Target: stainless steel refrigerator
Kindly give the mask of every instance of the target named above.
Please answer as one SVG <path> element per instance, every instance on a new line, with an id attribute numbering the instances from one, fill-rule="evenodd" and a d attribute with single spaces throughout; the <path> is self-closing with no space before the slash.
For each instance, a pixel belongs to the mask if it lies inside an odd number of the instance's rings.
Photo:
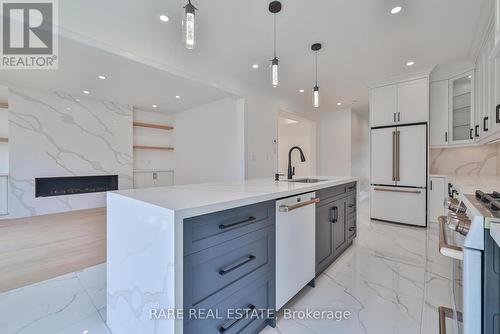
<path id="1" fill-rule="evenodd" d="M 428 153 L 427 144 L 427 124 L 418 124 L 389 127 L 371 128 L 371 218 L 391 222 L 421 226 L 426 226 L 427 218 L 427 157 Z"/>

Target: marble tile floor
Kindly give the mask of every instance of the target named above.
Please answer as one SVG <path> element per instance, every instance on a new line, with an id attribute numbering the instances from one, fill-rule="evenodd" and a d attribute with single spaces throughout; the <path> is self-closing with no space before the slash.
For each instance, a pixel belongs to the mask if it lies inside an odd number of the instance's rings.
<path id="1" fill-rule="evenodd" d="M 331 320 L 285 319 L 281 312 L 276 328 L 267 327 L 262 334 L 321 334 L 325 333 L 368 334 L 429 334 L 438 333 L 438 306 L 451 306 L 450 288 L 452 262 L 438 253 L 438 231 L 434 225 L 426 229 L 369 221 L 366 203 L 362 207 L 359 237 L 351 248 L 318 278 L 315 288 L 306 287 L 285 307 L 295 310 L 337 310 L 350 312 L 350 318 L 339 321 Z M 0 333 L 5 334 L 51 333 L 64 334 L 111 334 L 105 323 L 105 297 L 106 265 L 102 264 L 84 270 L 0 294 Z"/>

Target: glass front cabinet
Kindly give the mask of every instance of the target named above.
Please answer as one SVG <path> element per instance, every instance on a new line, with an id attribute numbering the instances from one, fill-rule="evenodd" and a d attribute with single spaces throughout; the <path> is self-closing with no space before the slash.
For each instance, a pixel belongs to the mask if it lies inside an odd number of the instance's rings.
<path id="1" fill-rule="evenodd" d="M 478 128 L 475 124 L 474 111 L 474 72 L 471 71 L 449 80 L 449 137 L 449 144 L 464 144 L 474 142 L 474 138 L 478 135 Z"/>

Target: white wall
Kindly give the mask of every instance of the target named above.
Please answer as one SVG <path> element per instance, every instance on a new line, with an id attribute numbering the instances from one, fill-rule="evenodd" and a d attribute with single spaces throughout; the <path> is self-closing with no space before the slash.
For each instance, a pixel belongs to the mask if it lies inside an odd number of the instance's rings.
<path id="1" fill-rule="evenodd" d="M 369 115 L 368 111 L 352 111 L 351 116 L 351 174 L 360 178 L 360 184 L 361 192 L 368 194 L 369 186 L 370 165 L 369 144 Z"/>
<path id="2" fill-rule="evenodd" d="M 303 150 L 306 159 L 305 163 L 300 161 L 300 155 L 298 151 L 292 152 L 292 164 L 295 168 L 296 173 L 294 178 L 316 175 L 316 147 L 317 141 L 316 122 L 287 112 L 279 112 L 278 129 L 278 172 L 286 176 L 288 169 L 288 154 L 291 147 L 298 146 Z"/>
<path id="3" fill-rule="evenodd" d="M 319 119 L 318 151 L 319 161 L 319 174 L 325 176 L 351 176 L 351 109 L 342 111 L 336 112 L 321 112 Z"/>
<path id="4" fill-rule="evenodd" d="M 245 178 L 245 114 L 242 101 L 236 99 L 226 98 L 176 114 L 175 123 L 175 147 L 174 156 L 175 184 L 186 184 L 236 180 Z"/>
<path id="5" fill-rule="evenodd" d="M 105 206 L 105 193 L 96 193 L 40 198 L 34 196 L 36 177 L 119 174 L 119 189 L 132 188 L 132 150 L 132 110 L 115 103 L 82 97 L 80 102 L 65 94 L 39 91 L 20 87 L 9 87 L 9 163 L 10 167 L 9 184 L 9 217 L 22 217 Z"/>

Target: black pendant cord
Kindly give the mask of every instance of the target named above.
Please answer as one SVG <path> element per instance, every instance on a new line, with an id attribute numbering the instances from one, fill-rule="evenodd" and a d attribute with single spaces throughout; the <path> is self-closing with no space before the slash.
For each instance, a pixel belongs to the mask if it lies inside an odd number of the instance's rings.
<path id="1" fill-rule="evenodd" d="M 277 50 L 276 43 L 276 25 L 277 27 L 276 20 L 276 14 L 273 15 L 274 23 L 274 39 L 273 48 L 274 58 L 276 58 L 277 51 L 275 50 Z"/>
<path id="2" fill-rule="evenodd" d="M 316 54 L 315 57 L 316 59 L 315 64 L 316 62 L 315 66 L 316 78 L 315 86 L 318 86 L 318 53 L 316 50 Z"/>

